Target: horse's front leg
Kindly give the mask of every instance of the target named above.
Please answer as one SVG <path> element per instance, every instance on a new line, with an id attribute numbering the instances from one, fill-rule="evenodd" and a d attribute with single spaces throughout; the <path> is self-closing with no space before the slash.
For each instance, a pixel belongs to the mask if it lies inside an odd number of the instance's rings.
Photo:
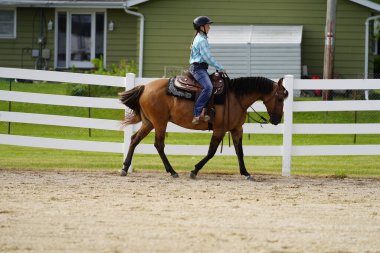
<path id="1" fill-rule="evenodd" d="M 145 124 L 143 123 L 139 130 L 133 135 L 132 134 L 131 141 L 129 147 L 129 149 L 127 155 L 123 164 L 123 168 L 121 171 L 121 176 L 126 176 L 128 172 L 128 170 L 132 162 L 132 158 L 136 147 L 140 142 L 142 139 L 146 137 L 153 128 L 154 127 L 150 124 Z"/>
<path id="2" fill-rule="evenodd" d="M 247 180 L 253 180 L 253 178 L 248 172 L 246 169 L 244 161 L 244 157 L 242 143 L 242 138 L 243 130 L 241 126 L 239 129 L 233 129 L 231 132 L 231 133 L 233 140 L 234 146 L 237 156 L 239 164 L 240 172 L 241 175 L 245 176 Z"/>
<path id="3" fill-rule="evenodd" d="M 170 163 L 164 151 L 165 143 L 164 145 L 165 137 L 165 129 L 157 129 L 156 127 L 155 132 L 155 144 L 154 144 L 160 156 L 165 168 L 168 173 L 170 173 L 173 178 L 178 178 L 178 174 L 175 172 Z"/>
<path id="4" fill-rule="evenodd" d="M 195 165 L 195 169 L 191 171 L 190 176 L 190 178 L 195 179 L 198 173 L 203 167 L 215 154 L 219 145 L 225 134 L 224 132 L 220 132 L 218 133 L 214 132 L 211 139 L 208 152 L 206 156 L 198 163 Z"/>

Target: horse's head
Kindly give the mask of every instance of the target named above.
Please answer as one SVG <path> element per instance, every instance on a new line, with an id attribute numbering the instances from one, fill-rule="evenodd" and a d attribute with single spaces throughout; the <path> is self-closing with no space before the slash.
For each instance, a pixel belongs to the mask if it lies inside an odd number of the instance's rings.
<path id="1" fill-rule="evenodd" d="M 280 123 L 282 118 L 284 101 L 288 96 L 288 92 L 282 84 L 283 82 L 283 78 L 282 78 L 277 82 L 279 83 L 275 84 L 272 92 L 268 94 L 264 95 L 262 99 L 265 106 L 270 117 L 269 122 L 275 125 L 276 125 Z"/>

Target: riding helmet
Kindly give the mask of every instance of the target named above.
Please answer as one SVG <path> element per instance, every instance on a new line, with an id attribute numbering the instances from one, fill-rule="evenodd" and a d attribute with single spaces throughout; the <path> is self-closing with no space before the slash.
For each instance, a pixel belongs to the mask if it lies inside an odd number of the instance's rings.
<path id="1" fill-rule="evenodd" d="M 196 18 L 195 18 L 193 22 L 194 29 L 198 31 L 199 30 L 201 26 L 208 24 L 212 24 L 214 22 L 211 19 L 206 16 L 200 16 Z"/>

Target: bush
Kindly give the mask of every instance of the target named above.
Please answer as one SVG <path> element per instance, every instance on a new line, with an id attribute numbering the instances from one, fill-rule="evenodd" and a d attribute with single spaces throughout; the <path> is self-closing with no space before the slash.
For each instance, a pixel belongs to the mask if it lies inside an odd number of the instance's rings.
<path id="1" fill-rule="evenodd" d="M 91 60 L 95 68 L 88 73 L 102 75 L 120 76 L 124 76 L 128 73 L 137 73 L 137 67 L 134 60 L 128 61 L 124 59 L 119 61 L 119 65 L 113 64 L 107 69 L 104 68 L 103 57 L 97 58 Z M 91 96 L 95 97 L 102 96 L 114 96 L 125 89 L 121 88 L 105 86 L 93 86 L 89 87 L 85 85 L 78 84 L 76 85 L 69 86 L 67 94 L 74 96 Z M 75 66 L 71 68 L 71 72 L 76 72 Z"/>
<path id="2" fill-rule="evenodd" d="M 119 65 L 113 64 L 107 69 L 104 68 L 103 62 L 103 58 L 101 56 L 99 60 L 99 58 L 92 59 L 91 62 L 94 64 L 95 68 L 91 73 L 96 74 L 104 75 L 119 76 L 125 76 L 127 72 L 128 73 L 137 73 L 137 68 L 136 64 L 134 60 L 128 61 L 124 59 L 120 60 Z"/>
<path id="3" fill-rule="evenodd" d="M 75 96 L 87 96 L 89 95 L 89 91 L 87 87 L 83 85 L 77 84 L 78 85 L 73 85 L 70 92 L 69 93 L 70 95 Z"/>

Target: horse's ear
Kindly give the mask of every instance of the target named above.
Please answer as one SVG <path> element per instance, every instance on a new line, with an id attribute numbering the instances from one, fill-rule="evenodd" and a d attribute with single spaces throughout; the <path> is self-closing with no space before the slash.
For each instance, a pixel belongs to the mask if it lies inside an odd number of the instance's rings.
<path id="1" fill-rule="evenodd" d="M 278 85 L 284 86 L 282 85 L 283 81 L 284 78 L 281 78 L 280 80 L 279 78 Z"/>

